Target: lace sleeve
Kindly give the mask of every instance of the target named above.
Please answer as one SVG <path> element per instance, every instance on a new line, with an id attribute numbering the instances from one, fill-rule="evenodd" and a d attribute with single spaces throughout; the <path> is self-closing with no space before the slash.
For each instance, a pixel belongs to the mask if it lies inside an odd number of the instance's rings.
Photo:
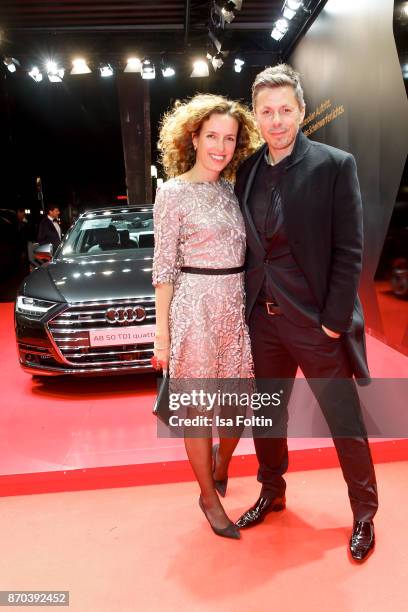
<path id="1" fill-rule="evenodd" d="M 180 267 L 179 256 L 179 245 L 180 219 L 179 208 L 176 194 L 172 194 L 172 190 L 161 187 L 157 190 L 154 206 L 154 232 L 155 244 L 153 262 L 152 282 L 153 286 L 164 283 L 174 283 Z"/>

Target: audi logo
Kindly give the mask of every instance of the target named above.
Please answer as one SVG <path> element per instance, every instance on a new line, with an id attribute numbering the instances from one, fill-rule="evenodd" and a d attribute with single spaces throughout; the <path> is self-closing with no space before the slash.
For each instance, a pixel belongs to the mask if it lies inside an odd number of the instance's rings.
<path id="1" fill-rule="evenodd" d="M 146 312 L 144 308 L 140 306 L 130 306 L 128 307 L 110 308 L 105 312 L 105 317 L 108 322 L 112 324 L 117 323 L 121 323 L 142 322 L 146 317 Z"/>

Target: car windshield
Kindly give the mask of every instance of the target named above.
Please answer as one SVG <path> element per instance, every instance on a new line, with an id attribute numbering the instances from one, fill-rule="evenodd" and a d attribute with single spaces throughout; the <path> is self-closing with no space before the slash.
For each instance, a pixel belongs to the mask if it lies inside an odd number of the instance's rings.
<path id="1" fill-rule="evenodd" d="M 107 211 L 87 214 L 79 219 L 68 235 L 62 246 L 60 255 L 65 256 L 83 255 L 87 254 L 92 255 L 111 251 L 147 248 L 151 250 L 154 246 L 153 223 L 153 211 L 149 209 L 139 211 L 123 211 L 119 212 Z"/>

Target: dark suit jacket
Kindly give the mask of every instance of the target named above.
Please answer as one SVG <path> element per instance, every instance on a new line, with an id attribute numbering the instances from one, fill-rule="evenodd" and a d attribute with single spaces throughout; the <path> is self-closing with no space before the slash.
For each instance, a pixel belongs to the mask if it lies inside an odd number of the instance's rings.
<path id="1" fill-rule="evenodd" d="M 282 205 L 284 225 L 292 254 L 308 283 L 321 315 L 321 323 L 332 330 L 343 333 L 342 340 L 346 348 L 355 376 L 361 378 L 369 378 L 366 356 L 363 315 L 357 292 L 361 270 L 363 239 L 361 196 L 354 157 L 350 154 L 321 143 L 311 141 L 299 132 L 293 153 L 289 158 L 281 185 Z M 248 207 L 248 198 L 258 166 L 268 145 L 264 145 L 242 164 L 238 172 L 235 190 L 241 205 L 247 232 L 246 280 L 247 321 L 263 284 L 265 251 L 259 238 Z"/>
<path id="2" fill-rule="evenodd" d="M 51 243 L 53 244 L 54 250 L 58 247 L 61 241 L 57 230 L 53 222 L 46 215 L 41 221 L 39 225 L 38 236 L 37 240 L 40 245 Z"/>

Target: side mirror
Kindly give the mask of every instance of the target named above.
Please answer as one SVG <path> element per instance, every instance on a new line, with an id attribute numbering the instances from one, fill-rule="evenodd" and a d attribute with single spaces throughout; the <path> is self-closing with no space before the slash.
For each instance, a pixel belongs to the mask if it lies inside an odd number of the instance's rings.
<path id="1" fill-rule="evenodd" d="M 37 246 L 34 250 L 34 259 L 40 263 L 44 263 L 52 260 L 53 252 L 53 246 L 50 242 L 49 244 L 41 245 Z"/>

